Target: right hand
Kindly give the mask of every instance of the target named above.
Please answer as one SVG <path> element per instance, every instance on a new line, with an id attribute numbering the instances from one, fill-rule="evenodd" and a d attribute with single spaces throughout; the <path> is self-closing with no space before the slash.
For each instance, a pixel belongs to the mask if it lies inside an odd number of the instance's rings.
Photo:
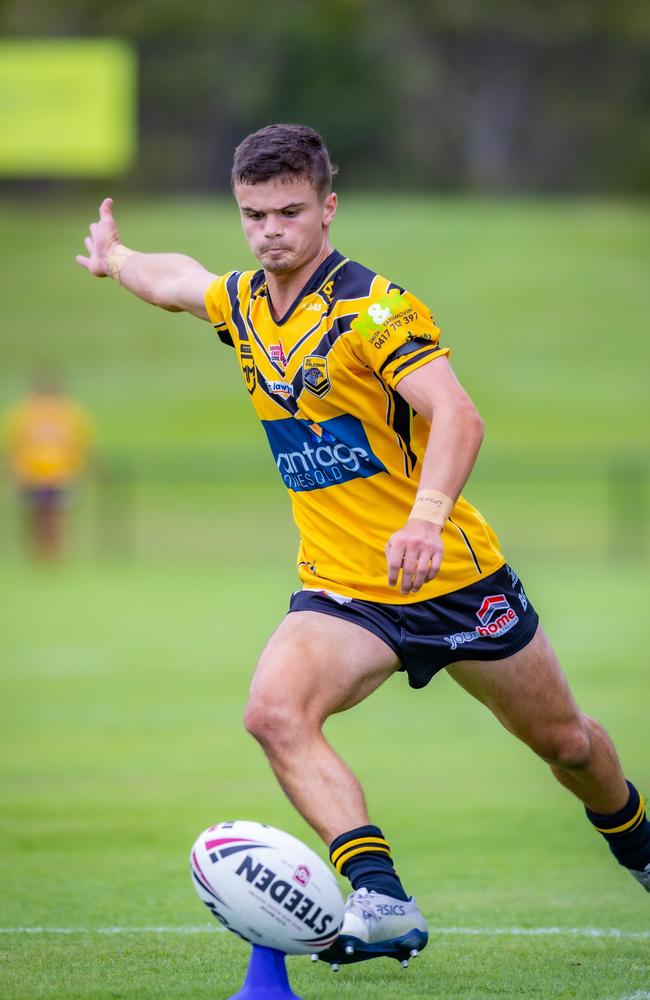
<path id="1" fill-rule="evenodd" d="M 106 262 L 110 249 L 121 242 L 112 211 L 113 200 L 109 197 L 104 199 L 99 208 L 99 221 L 90 225 L 90 236 L 84 240 L 89 256 L 78 255 L 74 258 L 78 264 L 87 269 L 98 278 L 107 276 Z"/>

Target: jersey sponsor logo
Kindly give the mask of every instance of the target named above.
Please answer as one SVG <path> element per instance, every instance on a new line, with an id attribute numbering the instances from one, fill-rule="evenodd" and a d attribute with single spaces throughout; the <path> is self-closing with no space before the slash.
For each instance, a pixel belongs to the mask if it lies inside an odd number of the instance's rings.
<path id="1" fill-rule="evenodd" d="M 327 359 L 315 355 L 311 355 L 304 358 L 302 366 L 303 377 L 305 388 L 314 395 L 320 398 L 326 394 L 331 389 L 331 384 L 328 373 Z"/>
<path id="2" fill-rule="evenodd" d="M 387 324 L 392 317 L 400 312 L 409 308 L 408 300 L 397 289 L 393 290 L 369 306 L 364 313 L 360 313 L 352 323 L 351 328 L 366 338 L 370 338 L 380 329 Z"/>
<path id="3" fill-rule="evenodd" d="M 346 414 L 322 422 L 319 426 L 320 436 L 305 422 L 292 417 L 271 421 L 262 421 L 279 471 L 286 486 L 295 492 L 310 491 L 342 484 L 358 478 L 369 478 L 387 469 L 372 451 L 362 423 L 356 417 Z"/>
<path id="4" fill-rule="evenodd" d="M 443 637 L 449 643 L 452 650 L 456 650 L 461 645 L 472 642 L 480 638 L 494 639 L 504 635 L 518 623 L 519 617 L 509 603 L 504 595 L 491 595 L 485 598 L 476 614 L 481 624 L 471 631 L 464 631 Z"/>
<path id="5" fill-rule="evenodd" d="M 284 370 L 287 364 L 287 359 L 281 340 L 279 339 L 277 344 L 269 345 L 269 354 L 271 361 L 279 366 Z"/>
<path id="6" fill-rule="evenodd" d="M 293 385 L 290 383 L 277 380 L 266 380 L 267 389 L 272 393 L 293 396 L 294 392 Z"/>
<path id="7" fill-rule="evenodd" d="M 391 332 L 383 328 L 379 330 L 369 338 L 369 342 L 372 347 L 378 350 L 391 338 Z"/>
<path id="8" fill-rule="evenodd" d="M 251 345 L 244 341 L 240 345 L 240 362 L 246 386 L 251 395 L 256 387 L 256 367 L 253 358 Z"/>

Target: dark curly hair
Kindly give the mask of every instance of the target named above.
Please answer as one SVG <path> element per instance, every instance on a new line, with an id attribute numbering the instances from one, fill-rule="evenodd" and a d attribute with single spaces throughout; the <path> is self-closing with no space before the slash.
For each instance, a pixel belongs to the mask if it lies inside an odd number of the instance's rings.
<path id="1" fill-rule="evenodd" d="M 338 170 L 331 162 L 328 151 L 320 134 L 307 126 L 287 124 L 271 124 L 249 135 L 239 144 L 235 151 L 231 179 L 233 189 L 236 183 L 256 184 L 284 175 L 290 178 L 307 178 L 322 200 L 331 192 L 332 178 Z"/>

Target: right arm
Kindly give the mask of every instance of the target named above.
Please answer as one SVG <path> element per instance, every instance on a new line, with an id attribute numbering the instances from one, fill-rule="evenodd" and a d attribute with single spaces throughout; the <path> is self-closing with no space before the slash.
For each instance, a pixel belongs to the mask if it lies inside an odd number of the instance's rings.
<path id="1" fill-rule="evenodd" d="M 89 256 L 76 255 L 76 262 L 98 277 L 111 276 L 135 295 L 149 303 L 170 311 L 185 311 L 205 320 L 210 319 L 205 306 L 205 293 L 216 277 L 195 260 L 185 255 L 172 253 L 138 253 L 123 246 L 112 213 L 112 198 L 106 198 L 100 206 L 99 221 L 90 225 L 90 236 L 84 240 Z"/>

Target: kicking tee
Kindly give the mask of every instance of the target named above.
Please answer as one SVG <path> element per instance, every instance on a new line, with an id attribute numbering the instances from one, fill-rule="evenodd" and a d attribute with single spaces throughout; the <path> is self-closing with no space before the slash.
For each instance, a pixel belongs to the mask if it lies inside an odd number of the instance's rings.
<path id="1" fill-rule="evenodd" d="M 461 496 L 443 529 L 444 558 L 438 575 L 416 593 L 405 594 L 388 586 L 385 546 L 390 536 L 405 524 L 414 501 L 429 430 L 429 421 L 413 410 L 397 391 L 402 377 L 448 352 L 439 342 L 440 332 L 429 311 L 415 296 L 334 250 L 317 270 L 280 321 L 272 317 L 264 271 L 231 272 L 216 279 L 206 293 L 206 309 L 221 340 L 235 348 L 248 392 L 266 433 L 279 474 L 289 492 L 300 537 L 298 573 L 304 587 L 334 591 L 344 596 L 392 604 L 414 603 L 457 590 L 493 572 L 505 562 L 496 535 L 478 511 Z"/>

